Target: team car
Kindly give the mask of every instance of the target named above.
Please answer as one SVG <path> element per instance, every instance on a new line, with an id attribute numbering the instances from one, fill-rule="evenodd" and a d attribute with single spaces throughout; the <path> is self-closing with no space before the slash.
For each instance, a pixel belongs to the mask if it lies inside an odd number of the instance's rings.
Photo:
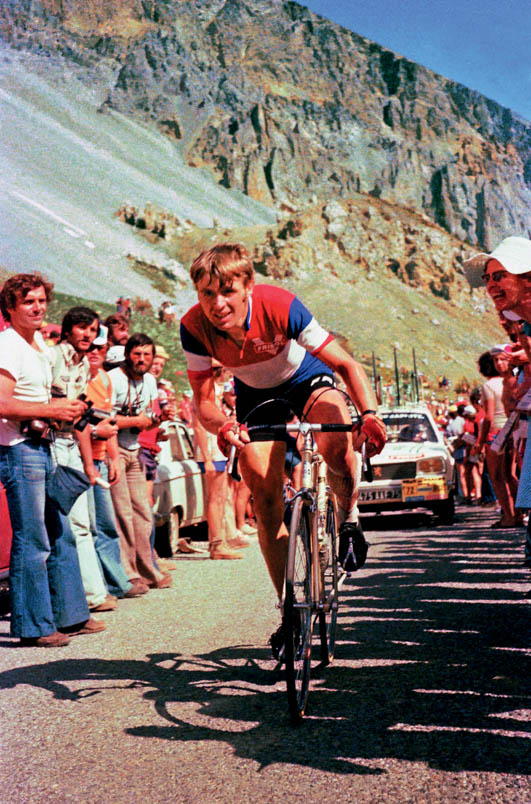
<path id="1" fill-rule="evenodd" d="M 359 505 L 361 514 L 368 511 L 404 510 L 419 508 L 427 508 L 435 514 L 441 524 L 450 524 L 454 521 L 456 480 L 455 462 L 427 406 L 420 403 L 394 408 L 380 408 L 378 414 L 386 424 L 388 440 L 382 452 L 372 459 L 373 482 L 361 481 L 359 489 Z"/>

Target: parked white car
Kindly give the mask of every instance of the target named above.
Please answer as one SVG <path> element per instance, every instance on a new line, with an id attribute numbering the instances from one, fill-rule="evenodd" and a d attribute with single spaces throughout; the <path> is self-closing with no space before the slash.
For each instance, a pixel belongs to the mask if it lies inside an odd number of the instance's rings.
<path id="1" fill-rule="evenodd" d="M 430 509 L 437 517 L 441 523 L 450 524 L 455 520 L 455 491 L 456 485 L 455 462 L 427 406 L 419 403 L 406 405 L 395 408 L 380 408 L 378 414 L 386 424 L 388 440 L 382 452 L 371 460 L 375 480 L 371 483 L 361 481 L 359 499 L 360 511 L 407 510 L 421 507 Z"/>
<path id="2" fill-rule="evenodd" d="M 202 523 L 206 518 L 203 476 L 193 455 L 192 432 L 184 422 L 177 420 L 164 423 L 163 428 L 169 439 L 158 442 L 161 449 L 159 455 L 158 476 L 155 481 L 153 490 L 155 519 L 159 539 L 161 529 L 166 529 L 171 554 L 177 553 L 177 544 L 180 528 Z"/>

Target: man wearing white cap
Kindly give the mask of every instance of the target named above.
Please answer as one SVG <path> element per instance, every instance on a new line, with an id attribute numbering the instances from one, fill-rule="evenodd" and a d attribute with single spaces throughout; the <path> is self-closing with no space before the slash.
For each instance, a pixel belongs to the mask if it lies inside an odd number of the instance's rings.
<path id="1" fill-rule="evenodd" d="M 479 253 L 464 262 L 465 274 L 472 288 L 485 286 L 499 312 L 511 311 L 515 318 L 531 321 L 531 239 L 519 236 L 512 236 L 504 239 L 491 254 Z"/>

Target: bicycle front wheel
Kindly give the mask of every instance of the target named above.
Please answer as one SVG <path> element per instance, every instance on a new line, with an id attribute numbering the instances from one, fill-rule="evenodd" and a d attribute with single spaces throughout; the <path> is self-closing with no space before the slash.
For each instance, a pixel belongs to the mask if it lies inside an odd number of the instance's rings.
<path id="1" fill-rule="evenodd" d="M 308 509 L 301 497 L 295 501 L 291 522 L 286 573 L 286 591 L 284 605 L 284 621 L 286 630 L 285 653 L 286 678 L 289 709 L 293 723 L 298 723 L 304 715 L 308 697 L 310 676 L 313 620 L 312 615 L 312 574 L 310 552 L 310 527 Z"/>
<path id="2" fill-rule="evenodd" d="M 332 500 L 329 496 L 326 502 L 326 526 L 325 539 L 319 548 L 319 557 L 321 573 L 323 594 L 319 616 L 319 628 L 321 647 L 321 664 L 325 666 L 331 663 L 334 657 L 338 606 L 338 578 L 336 517 L 334 505 Z"/>

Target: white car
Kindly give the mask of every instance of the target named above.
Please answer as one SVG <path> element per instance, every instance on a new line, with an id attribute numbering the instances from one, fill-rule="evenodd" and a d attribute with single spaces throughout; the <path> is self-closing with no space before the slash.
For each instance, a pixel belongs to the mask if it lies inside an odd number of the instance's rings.
<path id="1" fill-rule="evenodd" d="M 421 507 L 430 509 L 442 524 L 450 524 L 454 521 L 456 477 L 455 472 L 455 462 L 428 408 L 423 403 L 405 405 L 395 408 L 380 408 L 378 414 L 386 424 L 388 440 L 382 452 L 371 460 L 374 478 L 372 484 L 363 480 L 360 484 L 359 501 L 360 511 L 407 510 Z"/>
<path id="2" fill-rule="evenodd" d="M 201 471 L 193 456 L 192 432 L 184 422 L 177 420 L 163 423 L 163 429 L 168 436 L 167 440 L 157 442 L 162 449 L 158 456 L 158 471 L 153 490 L 155 522 L 158 530 L 157 539 L 168 540 L 168 547 L 172 554 L 176 553 L 180 528 L 200 524 L 206 520 L 205 496 Z M 165 528 L 166 536 L 160 534 Z"/>

